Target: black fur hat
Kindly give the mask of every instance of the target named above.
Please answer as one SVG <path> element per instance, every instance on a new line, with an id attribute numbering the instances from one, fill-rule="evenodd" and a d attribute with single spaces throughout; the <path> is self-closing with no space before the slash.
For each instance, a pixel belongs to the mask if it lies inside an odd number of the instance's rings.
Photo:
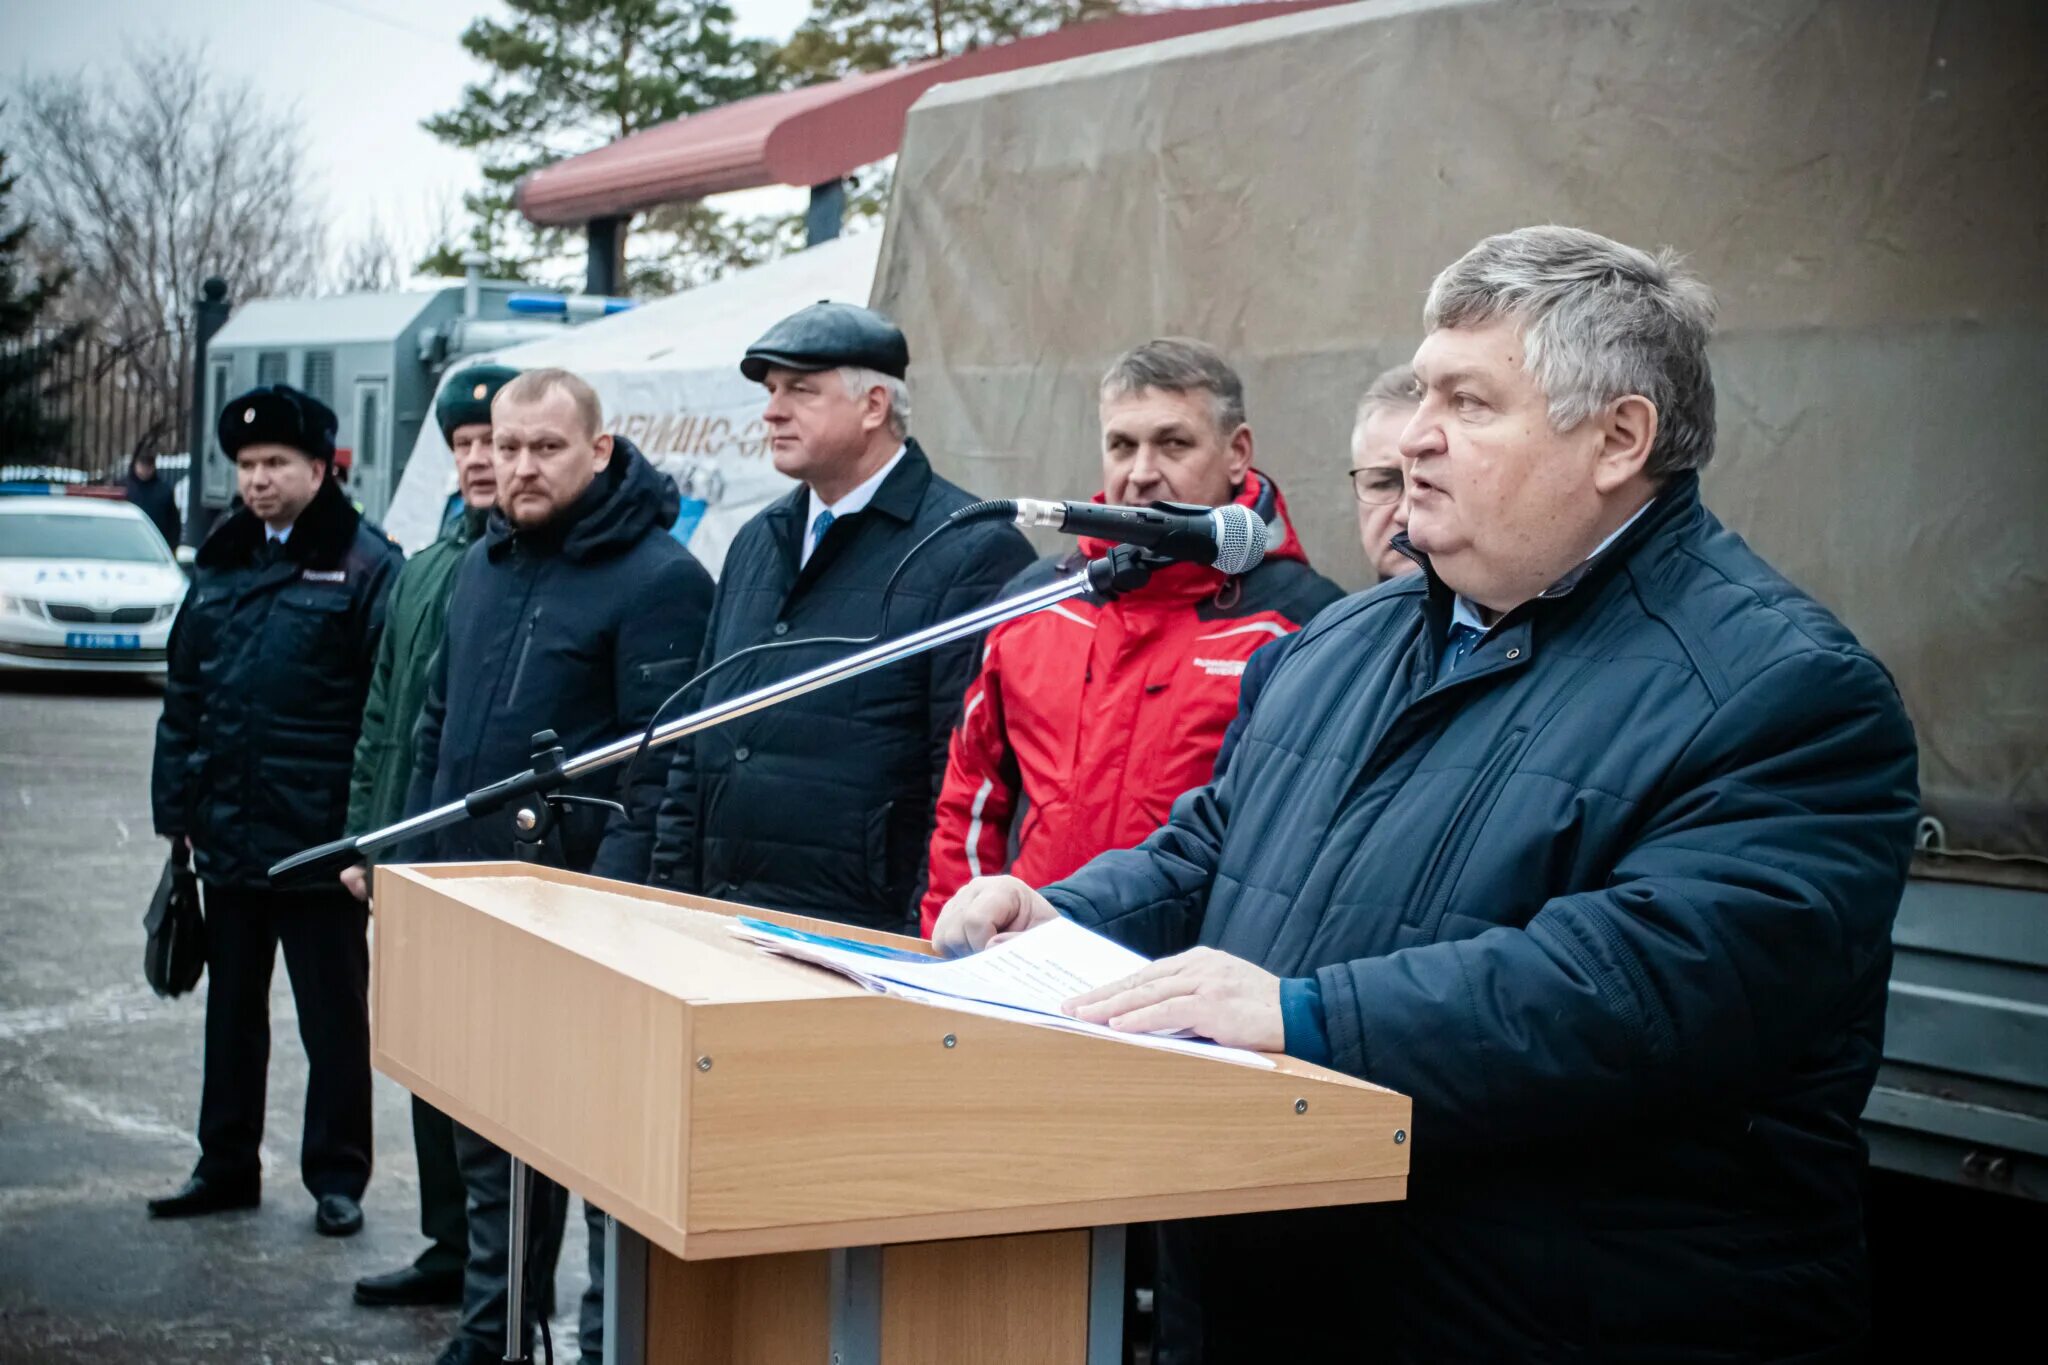
<path id="1" fill-rule="evenodd" d="M 334 411 L 321 401 L 291 386 L 281 384 L 256 387 L 227 403 L 218 421 L 218 437 L 221 448 L 231 461 L 243 446 L 260 443 L 282 444 L 333 466 L 338 419 Z"/>

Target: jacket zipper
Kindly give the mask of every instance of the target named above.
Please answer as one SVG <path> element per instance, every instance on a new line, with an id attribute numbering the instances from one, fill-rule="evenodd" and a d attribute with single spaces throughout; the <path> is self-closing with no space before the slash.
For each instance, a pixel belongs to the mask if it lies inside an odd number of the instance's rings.
<path id="1" fill-rule="evenodd" d="M 1423 943 L 1433 942 L 1452 889 L 1479 831 L 1522 748 L 1526 730 L 1517 728 L 1500 744 L 1479 773 L 1453 817 L 1450 839 L 1439 845 L 1438 854 L 1425 876 L 1421 897 L 1425 912 L 1418 925 Z"/>
<path id="2" fill-rule="evenodd" d="M 537 605 L 532 615 L 528 618 L 527 627 L 505 703 L 508 708 L 516 701 L 526 665 L 532 648 L 537 627 L 543 608 Z"/>

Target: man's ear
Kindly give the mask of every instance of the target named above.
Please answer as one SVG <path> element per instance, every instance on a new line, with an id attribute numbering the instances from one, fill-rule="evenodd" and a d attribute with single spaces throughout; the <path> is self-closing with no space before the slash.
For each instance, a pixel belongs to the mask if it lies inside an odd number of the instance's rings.
<path id="1" fill-rule="evenodd" d="M 1232 435 L 1228 444 L 1230 481 L 1233 487 L 1241 486 L 1254 461 L 1254 438 L 1248 423 L 1240 423 Z"/>
<path id="2" fill-rule="evenodd" d="M 880 385 L 870 385 L 862 395 L 862 408 L 861 425 L 864 432 L 880 430 L 890 423 L 890 402 L 887 390 Z"/>
<path id="3" fill-rule="evenodd" d="M 594 469 L 601 470 L 607 468 L 614 448 L 614 439 L 611 433 L 600 433 L 593 439 L 594 459 Z"/>
<path id="4" fill-rule="evenodd" d="M 1596 419 L 1600 438 L 1600 447 L 1595 456 L 1594 481 L 1596 489 L 1604 495 L 1613 492 L 1641 474 L 1645 467 L 1659 428 L 1659 415 L 1653 402 L 1641 395 L 1628 395 L 1613 401 Z"/>

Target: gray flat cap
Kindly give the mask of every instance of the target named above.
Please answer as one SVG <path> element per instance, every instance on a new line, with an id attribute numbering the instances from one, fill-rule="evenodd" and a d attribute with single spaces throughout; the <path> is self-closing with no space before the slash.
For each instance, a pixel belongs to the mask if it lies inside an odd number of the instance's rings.
<path id="1" fill-rule="evenodd" d="M 739 366 L 745 378 L 760 383 L 770 366 L 802 371 L 818 371 L 845 366 L 859 366 L 902 379 L 909 363 L 908 343 L 900 329 L 884 315 L 862 306 L 822 300 L 777 322 L 745 352 Z"/>

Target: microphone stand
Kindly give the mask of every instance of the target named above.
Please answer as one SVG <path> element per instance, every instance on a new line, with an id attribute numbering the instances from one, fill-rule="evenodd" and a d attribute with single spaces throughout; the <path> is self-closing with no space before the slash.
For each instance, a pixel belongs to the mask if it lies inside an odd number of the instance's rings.
<path id="1" fill-rule="evenodd" d="M 512 820 L 517 857 L 524 862 L 543 862 L 546 837 L 564 803 L 595 804 L 625 811 L 618 802 L 560 792 L 566 784 L 628 760 L 642 747 L 642 734 L 624 737 L 567 759 L 553 730 L 536 733 L 531 768 L 474 791 L 463 798 L 376 830 L 304 850 L 269 869 L 274 884 L 294 874 L 308 877 L 349 867 L 363 853 L 397 844 L 523 801 Z M 1156 567 L 1171 560 L 1134 546 L 1119 545 L 1078 573 L 765 686 L 656 727 L 645 743 L 649 751 L 805 694 L 915 656 L 1089 592 L 1108 598 L 1143 587 Z M 523 1342 L 532 1179 L 526 1162 L 510 1157 L 511 1201 L 507 1255 L 507 1326 L 503 1361 L 517 1365 L 531 1360 Z"/>
<path id="2" fill-rule="evenodd" d="M 1078 573 L 808 670 L 658 726 L 646 740 L 648 750 L 663 748 L 684 738 L 819 689 L 901 661 L 1089 592 L 1110 598 L 1143 587 L 1156 567 L 1170 561 L 1132 546 L 1119 546 Z M 536 755 L 535 766 L 472 792 L 462 798 L 389 825 L 302 851 L 270 868 L 273 885 L 297 874 L 336 873 L 360 860 L 360 855 L 498 811 L 530 795 L 541 794 L 544 803 L 560 787 L 630 759 L 640 748 L 644 736 L 635 733 L 564 760 L 558 747 Z"/>

